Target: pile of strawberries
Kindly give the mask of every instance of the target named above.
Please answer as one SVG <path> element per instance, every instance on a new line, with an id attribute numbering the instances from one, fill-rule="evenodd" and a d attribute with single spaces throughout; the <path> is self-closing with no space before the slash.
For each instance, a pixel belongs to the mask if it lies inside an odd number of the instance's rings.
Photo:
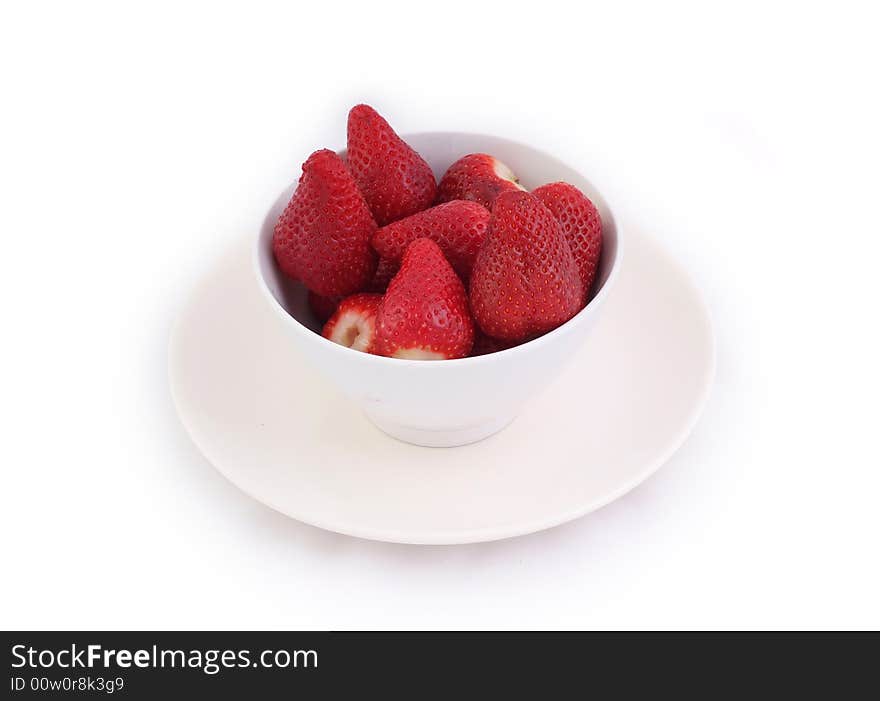
<path id="1" fill-rule="evenodd" d="M 358 105 L 349 112 L 347 160 L 330 150 L 315 151 L 304 164 L 300 183 L 274 229 L 273 252 L 282 271 L 308 288 L 311 310 L 324 322 L 323 337 L 362 352 L 407 359 L 451 359 L 494 352 L 517 345 L 552 330 L 574 316 L 586 304 L 596 272 L 602 245 L 602 223 L 595 205 L 575 187 L 562 181 L 544 185 L 528 193 L 504 164 L 487 154 L 468 154 L 451 165 L 438 184 L 429 165 L 370 106 Z"/>

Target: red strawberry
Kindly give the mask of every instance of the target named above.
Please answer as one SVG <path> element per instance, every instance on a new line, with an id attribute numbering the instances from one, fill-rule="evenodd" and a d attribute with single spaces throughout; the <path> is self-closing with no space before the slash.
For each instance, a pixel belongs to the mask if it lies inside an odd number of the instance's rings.
<path id="1" fill-rule="evenodd" d="M 376 352 L 387 356 L 408 359 L 448 359 L 465 357 L 470 352 L 473 342 L 474 330 L 464 286 L 435 243 L 428 238 L 419 238 L 411 244 L 404 255 L 400 271 L 391 282 L 378 312 Z"/>
<path id="2" fill-rule="evenodd" d="M 380 228 L 373 237 L 372 244 L 383 259 L 401 260 L 410 243 L 419 238 L 426 237 L 438 244 L 450 264 L 463 281 L 468 281 L 476 255 L 487 233 L 490 214 L 486 208 L 474 202 L 456 200 L 433 207 Z"/>
<path id="3" fill-rule="evenodd" d="M 470 285 L 470 301 L 475 320 L 487 335 L 507 341 L 523 341 L 554 329 L 575 315 L 581 309 L 582 287 L 576 263 L 566 240 L 551 212 L 535 196 L 525 192 L 506 192 L 498 196 L 493 212 L 489 235 L 475 262 Z"/>
<path id="4" fill-rule="evenodd" d="M 301 280 L 308 289 L 327 297 L 347 295 L 360 289 L 371 279 L 376 269 L 377 258 L 369 243 L 376 228 L 368 207 L 341 158 L 330 150 L 319 150 L 312 154 L 303 166 L 303 172 L 297 188 L 275 227 L 273 241 L 273 251 L 281 270 L 290 277 Z"/>
<path id="5" fill-rule="evenodd" d="M 334 313 L 343 297 L 325 297 L 309 291 L 307 296 L 307 300 L 310 308 L 317 320 L 324 324 Z"/>
<path id="6" fill-rule="evenodd" d="M 341 302 L 336 310 L 324 327 L 322 333 L 324 337 L 338 344 L 363 352 L 373 352 L 376 338 L 376 323 L 377 311 L 383 298 L 380 294 L 361 293 L 346 298 Z"/>
<path id="7" fill-rule="evenodd" d="M 430 166 L 407 144 L 398 136 L 385 120 L 372 108 L 366 105 L 356 105 L 350 112 L 348 118 L 348 149 L 347 156 L 349 167 L 377 222 L 380 226 L 413 214 L 430 206 L 435 198 L 436 182 Z"/>
<path id="8" fill-rule="evenodd" d="M 502 192 L 524 190 L 511 170 L 502 162 L 487 154 L 479 153 L 464 156 L 451 165 L 438 183 L 437 202 L 446 202 L 458 199 L 478 202 L 490 210 L 496 198 Z"/>
<path id="9" fill-rule="evenodd" d="M 589 198 L 574 186 L 563 181 L 544 185 L 534 190 L 533 194 L 544 203 L 557 219 L 575 258 L 583 285 L 584 303 L 592 286 L 596 273 L 601 252 L 602 240 L 602 222 L 599 212 Z"/>
<path id="10" fill-rule="evenodd" d="M 366 291 L 370 292 L 383 293 L 386 291 L 390 282 L 400 269 L 400 262 L 387 259 L 383 257 L 379 259 L 377 270 L 372 280 L 367 286 Z"/>

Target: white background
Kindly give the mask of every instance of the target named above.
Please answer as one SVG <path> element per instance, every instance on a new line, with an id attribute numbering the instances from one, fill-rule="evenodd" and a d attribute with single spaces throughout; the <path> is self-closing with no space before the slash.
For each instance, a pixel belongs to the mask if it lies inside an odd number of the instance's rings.
<path id="1" fill-rule="evenodd" d="M 2 343 L 0 539 L 0 625 L 6 628 L 853 627 L 880 627 L 878 384 L 880 124 L 876 19 L 842 2 L 825 11 L 769 3 L 724 5 L 445 2 L 437 3 L 242 3 L 234 10 L 215 3 L 21 3 L 0 17 L 0 193 Z M 244 496 L 219 476 L 190 443 L 173 412 L 166 379 L 167 336 L 176 311 L 214 256 L 255 231 L 263 212 L 314 148 L 342 146 L 347 108 L 363 100 L 377 106 L 399 131 L 454 129 L 490 132 L 532 143 L 581 166 L 628 222 L 653 231 L 693 273 L 713 312 L 720 356 L 712 400 L 690 440 L 650 482 L 596 514 L 547 532 L 500 543 L 459 547 L 414 547 L 373 543 L 327 533 L 286 519 Z"/>

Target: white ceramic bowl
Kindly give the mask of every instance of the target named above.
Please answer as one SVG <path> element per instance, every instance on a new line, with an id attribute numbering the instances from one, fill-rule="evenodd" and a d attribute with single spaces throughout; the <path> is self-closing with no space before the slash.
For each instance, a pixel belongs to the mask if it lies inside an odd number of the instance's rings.
<path id="1" fill-rule="evenodd" d="M 548 182 L 564 180 L 580 188 L 598 207 L 603 221 L 603 249 L 592 299 L 574 318 L 544 336 L 511 349 L 473 358 L 438 361 L 401 360 L 358 352 L 324 339 L 307 303 L 305 288 L 282 275 L 275 262 L 271 245 L 274 227 L 296 184 L 283 192 L 269 211 L 255 243 L 254 260 L 259 285 L 268 304 L 288 333 L 292 362 L 307 361 L 352 399 L 381 430 L 398 439 L 423 446 L 446 447 L 462 445 L 484 439 L 509 424 L 528 400 L 551 382 L 589 335 L 620 268 L 622 245 L 610 208 L 591 183 L 577 171 L 548 154 L 510 140 L 477 134 L 446 132 L 406 134 L 402 137 L 430 163 L 438 180 L 448 166 L 464 154 L 487 151 L 511 167 L 529 190 Z"/>

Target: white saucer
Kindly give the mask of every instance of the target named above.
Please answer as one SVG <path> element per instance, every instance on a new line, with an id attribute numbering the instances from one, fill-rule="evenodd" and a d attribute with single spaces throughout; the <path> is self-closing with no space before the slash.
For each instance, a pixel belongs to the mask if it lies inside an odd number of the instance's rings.
<path id="1" fill-rule="evenodd" d="M 591 337 L 571 366 L 506 429 L 477 444 L 455 448 L 424 448 L 402 443 L 384 434 L 288 351 L 279 326 L 257 291 L 247 243 L 230 252 L 208 272 L 187 303 L 172 334 L 169 355 L 171 389 L 180 417 L 197 446 L 224 476 L 250 496 L 295 519 L 344 534 L 391 542 L 449 544 L 494 540 L 542 530 L 582 516 L 623 495 L 651 475 L 680 446 L 693 427 L 707 397 L 714 374 L 714 345 L 708 312 L 688 277 L 654 240 L 632 233 L 620 278 Z"/>

